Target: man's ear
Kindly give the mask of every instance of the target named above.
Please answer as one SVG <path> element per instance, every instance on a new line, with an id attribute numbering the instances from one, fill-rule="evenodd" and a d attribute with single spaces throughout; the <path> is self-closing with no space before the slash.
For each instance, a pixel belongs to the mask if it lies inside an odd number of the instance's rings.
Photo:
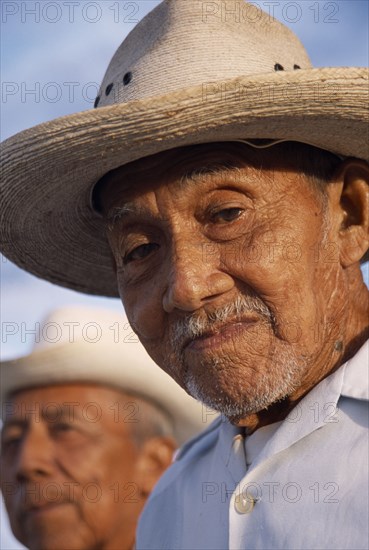
<path id="1" fill-rule="evenodd" d="M 341 164 L 334 181 L 339 184 L 340 194 L 336 203 L 336 212 L 339 216 L 338 220 L 339 224 L 340 256 L 341 265 L 347 267 L 360 261 L 367 251 L 369 246 L 369 165 L 364 161 L 356 159 L 348 159 Z"/>
<path id="2" fill-rule="evenodd" d="M 149 496 L 154 486 L 164 472 L 172 462 L 174 452 L 177 447 L 173 438 L 167 437 L 155 437 L 146 441 L 141 449 L 136 465 L 136 470 L 137 478 L 141 491 L 144 496 Z"/>

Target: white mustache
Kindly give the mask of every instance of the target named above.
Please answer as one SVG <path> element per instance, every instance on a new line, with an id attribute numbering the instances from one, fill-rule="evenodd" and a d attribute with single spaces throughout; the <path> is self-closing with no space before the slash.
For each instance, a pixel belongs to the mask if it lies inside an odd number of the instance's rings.
<path id="1" fill-rule="evenodd" d="M 225 323 L 230 320 L 241 319 L 242 316 L 252 313 L 256 313 L 268 321 L 273 323 L 274 318 L 272 313 L 266 304 L 259 298 L 253 295 L 248 296 L 238 296 L 233 302 L 215 310 L 210 313 L 205 312 L 192 314 L 177 320 L 172 326 L 172 331 L 171 338 L 175 350 L 179 351 L 185 342 L 202 336 L 214 330 L 214 325 Z"/>

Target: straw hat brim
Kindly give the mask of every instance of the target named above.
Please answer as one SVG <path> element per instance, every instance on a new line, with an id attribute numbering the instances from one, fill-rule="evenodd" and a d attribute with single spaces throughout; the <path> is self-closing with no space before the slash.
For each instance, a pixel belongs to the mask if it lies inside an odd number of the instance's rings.
<path id="1" fill-rule="evenodd" d="M 2 148 L 2 204 L 0 226 L 3 253 L 20 267 L 53 283 L 86 293 L 109 296 L 118 296 L 116 281 L 102 219 L 91 209 L 90 200 L 93 185 L 107 172 L 134 160 L 166 150 L 186 145 L 229 140 L 263 138 L 292 140 L 308 143 L 344 156 L 352 156 L 369 161 L 368 135 L 369 131 L 369 101 L 368 70 L 363 68 L 327 68 L 280 72 L 252 77 L 245 77 L 194 87 L 162 96 L 99 108 L 56 119 L 20 133 L 4 142 Z"/>
<path id="2" fill-rule="evenodd" d="M 139 351 L 133 343 L 127 343 L 125 351 L 119 343 L 119 350 L 113 344 L 100 341 L 96 344 L 79 341 L 72 343 L 52 346 L 46 349 L 40 349 L 27 356 L 14 360 L 1 362 L 0 367 L 1 378 L 0 399 L 2 419 L 9 408 L 6 404 L 12 393 L 37 387 L 78 383 L 95 384 L 115 388 L 130 396 L 138 396 L 151 402 L 170 415 L 173 425 L 173 434 L 180 445 L 203 429 L 216 417 L 216 413 L 202 406 L 199 402 L 187 395 L 172 378 L 155 365 L 143 350 Z"/>

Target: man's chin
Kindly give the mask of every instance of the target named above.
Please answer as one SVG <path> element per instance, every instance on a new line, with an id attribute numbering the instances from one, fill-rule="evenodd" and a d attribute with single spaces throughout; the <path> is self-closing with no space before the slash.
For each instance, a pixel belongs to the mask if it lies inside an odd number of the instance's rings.
<path id="1" fill-rule="evenodd" d="M 207 407 L 223 415 L 233 424 L 237 424 L 245 418 L 262 410 L 268 407 L 271 403 L 263 399 L 257 399 L 252 402 L 247 395 L 241 396 L 240 395 L 234 396 L 228 394 L 223 391 L 219 391 L 215 396 L 213 392 L 207 392 L 196 384 L 193 380 L 189 380 L 186 385 L 186 390 L 191 396 L 200 401 Z"/>
<path id="2" fill-rule="evenodd" d="M 289 388 L 284 383 L 277 387 L 270 383 L 260 384 L 258 389 L 256 386 L 244 387 L 240 384 L 226 385 L 222 386 L 219 382 L 213 386 L 203 385 L 193 377 L 187 379 L 186 384 L 186 390 L 191 396 L 200 401 L 207 407 L 221 414 L 229 420 L 233 425 L 243 426 L 249 417 L 255 415 L 270 415 L 273 417 L 278 411 L 281 405 L 287 399 L 292 386 Z M 215 386 L 217 390 L 215 394 L 214 390 Z"/>
<path id="3" fill-rule="evenodd" d="M 208 407 L 222 414 L 234 424 L 238 424 L 249 416 L 262 413 L 269 414 L 274 417 L 274 404 L 278 410 L 279 404 L 292 394 L 301 383 L 302 376 L 306 368 L 306 360 L 297 360 L 287 354 L 281 354 L 271 363 L 264 358 L 257 362 L 237 361 L 233 358 L 231 366 L 224 358 L 214 357 L 197 364 L 186 365 L 185 386 L 187 392 Z"/>
<path id="4" fill-rule="evenodd" d="M 92 550 L 92 546 L 84 546 L 81 542 L 74 539 L 74 537 L 72 538 L 65 533 L 61 534 L 50 533 L 46 536 L 39 536 L 32 538 L 28 538 L 24 541 L 20 541 L 30 550 Z"/>
<path id="5" fill-rule="evenodd" d="M 24 545 L 31 550 L 88 550 L 92 549 L 92 545 L 87 543 L 87 538 L 81 536 L 76 525 L 72 524 L 68 525 L 68 521 L 62 525 L 58 524 L 54 526 L 51 521 L 49 524 L 37 525 L 29 525 L 26 532 L 20 541 Z"/>

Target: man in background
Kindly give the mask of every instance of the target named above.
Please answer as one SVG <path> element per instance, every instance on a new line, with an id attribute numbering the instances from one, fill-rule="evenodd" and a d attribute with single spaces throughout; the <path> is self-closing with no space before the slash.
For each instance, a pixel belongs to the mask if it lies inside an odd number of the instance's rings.
<path id="1" fill-rule="evenodd" d="M 44 324 L 34 351 L 26 357 L 1 363 L 1 402 L 3 423 L 1 453 L 1 486 L 13 533 L 30 550 L 121 550 L 133 548 L 137 519 L 155 483 L 171 462 L 174 449 L 203 427 L 201 406 L 181 390 L 169 377 L 154 366 L 141 345 L 134 340 L 121 316 L 109 312 L 75 308 L 66 308 L 55 312 Z"/>

